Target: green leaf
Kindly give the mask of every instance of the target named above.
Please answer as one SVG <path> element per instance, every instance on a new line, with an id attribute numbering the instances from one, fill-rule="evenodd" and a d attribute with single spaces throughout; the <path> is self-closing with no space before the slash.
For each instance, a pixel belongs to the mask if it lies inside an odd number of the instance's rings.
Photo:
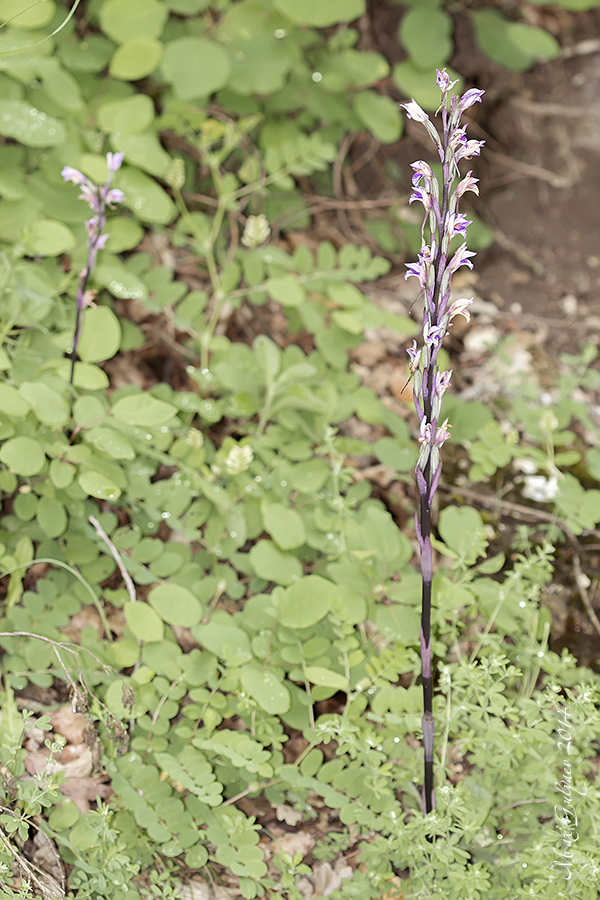
<path id="1" fill-rule="evenodd" d="M 78 356 L 85 362 L 94 363 L 112 358 L 118 351 L 121 339 L 121 327 L 118 319 L 109 307 L 97 307 L 84 310 L 83 323 L 80 340 L 77 349 Z"/>
<path id="2" fill-rule="evenodd" d="M 86 440 L 90 443 L 97 447 L 113 459 L 122 459 L 131 460 L 135 459 L 136 454 L 134 449 L 127 437 L 114 428 L 102 426 L 94 426 L 86 434 Z"/>
<path id="3" fill-rule="evenodd" d="M 162 146 L 157 136 L 153 133 L 123 135 L 113 132 L 111 143 L 114 150 L 123 152 L 128 162 L 156 176 L 164 178 L 169 170 L 171 163 L 171 159 Z"/>
<path id="4" fill-rule="evenodd" d="M 104 253 L 103 260 L 97 267 L 94 274 L 94 280 L 99 284 L 105 287 L 114 296 L 119 299 L 134 299 L 143 301 L 148 299 L 148 290 L 146 284 L 134 273 L 127 269 L 121 261 Z"/>
<path id="5" fill-rule="evenodd" d="M 377 606 L 374 618 L 376 626 L 387 639 L 393 639 L 399 641 L 406 646 L 418 644 L 420 632 L 420 612 L 415 608 L 397 604 L 385 606 Z"/>
<path id="6" fill-rule="evenodd" d="M 161 641 L 164 636 L 164 628 L 163 623 L 156 611 L 145 603 L 141 602 L 127 602 L 123 608 L 126 621 L 134 636 L 139 639 L 145 642 Z"/>
<path id="7" fill-rule="evenodd" d="M 162 425 L 172 419 L 178 410 L 173 405 L 157 399 L 150 394 L 141 392 L 119 399 L 113 407 L 113 415 L 122 422 L 134 425 L 150 427 Z"/>
<path id="8" fill-rule="evenodd" d="M 113 254 L 118 254 L 124 251 L 136 248 L 142 240 L 144 233 L 140 225 L 132 219 L 120 217 L 114 219 L 108 223 L 108 239 L 106 245 L 106 250 Z M 145 288 L 144 283 L 139 279 L 140 285 Z"/>
<path id="9" fill-rule="evenodd" d="M 227 88 L 243 96 L 262 94 L 273 94 L 284 87 L 287 75 L 294 61 L 294 55 L 290 52 L 288 43 L 270 34 L 244 31 L 230 39 L 228 35 L 226 42 L 232 57 L 232 72 L 228 80 Z M 219 36 L 223 34 L 224 29 L 222 25 L 219 29 Z"/>
<path id="10" fill-rule="evenodd" d="M 536 62 L 545 61 L 556 58 L 560 55 L 560 43 L 546 30 L 519 22 L 508 21 L 500 12 L 494 9 L 484 9 L 472 12 L 476 38 L 483 52 L 492 60 L 508 69 L 522 71 L 530 69 Z"/>
<path id="11" fill-rule="evenodd" d="M 0 134 L 14 139 L 27 146 L 34 147 L 51 147 L 63 143 L 66 138 L 65 127 L 61 121 L 20 100 L 2 98 L 0 102 Z"/>
<path id="12" fill-rule="evenodd" d="M 107 66 L 114 49 L 113 43 L 102 35 L 88 34 L 81 39 L 78 35 L 73 43 L 61 42 L 58 48 L 59 55 L 64 65 L 71 70 L 92 73 L 100 72 Z"/>
<path id="13" fill-rule="evenodd" d="M 403 129 L 403 120 L 398 106 L 390 97 L 370 91 L 363 91 L 354 98 L 354 111 L 362 125 L 370 131 L 381 143 L 393 143 L 399 139 Z"/>
<path id="14" fill-rule="evenodd" d="M 253 349 L 258 363 L 266 375 L 267 384 L 272 384 L 279 373 L 281 366 L 281 351 L 275 342 L 264 335 L 260 335 L 253 341 Z"/>
<path id="15" fill-rule="evenodd" d="M 176 206 L 165 191 L 151 178 L 137 169 L 127 166 L 119 172 L 115 185 L 125 193 L 124 205 L 131 209 L 141 221 L 156 224 L 166 224 L 172 221 L 176 214 Z"/>
<path id="16" fill-rule="evenodd" d="M 306 531 L 304 522 L 298 512 L 279 503 L 265 504 L 263 511 L 264 528 L 282 550 L 294 549 L 303 545 L 306 541 Z"/>
<path id="17" fill-rule="evenodd" d="M 36 520 L 38 524 L 47 537 L 53 539 L 57 538 L 66 531 L 68 523 L 67 515 L 63 504 L 54 498 L 48 497 L 42 497 L 37 506 Z"/>
<path id="18" fill-rule="evenodd" d="M 418 450 L 412 445 L 401 441 L 400 439 L 392 437 L 384 437 L 377 440 L 373 446 L 374 452 L 381 463 L 390 467 L 399 472 L 407 472 L 414 468 L 418 457 Z"/>
<path id="19" fill-rule="evenodd" d="M 242 670 L 241 681 L 243 687 L 259 704 L 266 712 L 272 715 L 279 715 L 289 711 L 291 704 L 291 697 L 289 691 L 278 677 L 270 671 L 251 667 L 246 667 Z"/>
<path id="20" fill-rule="evenodd" d="M 239 627 L 222 623 L 217 621 L 212 621 L 205 625 L 197 625 L 192 630 L 193 637 L 204 647 L 226 662 L 229 666 L 236 667 L 248 662 L 252 659 L 252 654 L 248 634 Z"/>
<path id="21" fill-rule="evenodd" d="M 56 391 L 41 381 L 34 382 L 24 382 L 18 391 L 31 407 L 40 421 L 52 427 L 64 426 L 69 420 L 69 409 L 67 401 Z"/>
<path id="22" fill-rule="evenodd" d="M 274 7 L 292 22 L 301 25 L 308 25 L 323 28 L 342 22 L 347 23 L 354 21 L 365 13 L 365 0 L 323 0 L 283 0 L 274 0 Z"/>
<path id="23" fill-rule="evenodd" d="M 37 475 L 43 469 L 46 459 L 44 451 L 40 443 L 31 437 L 19 436 L 10 439 L 4 443 L 0 451 L 0 460 L 18 475 L 27 476 Z"/>
<path id="24" fill-rule="evenodd" d="M 81 90 L 77 81 L 70 73 L 64 70 L 57 59 L 50 59 L 38 59 L 37 64 L 38 71 L 43 80 L 45 90 L 54 102 L 62 108 L 70 112 L 79 111 L 84 106 Z"/>
<path id="25" fill-rule="evenodd" d="M 132 135 L 141 133 L 147 130 L 154 120 L 155 111 L 153 101 L 145 94 L 139 93 L 122 100 L 108 102 L 103 104 L 98 108 L 97 117 L 99 127 L 106 132 L 117 132 L 122 135 Z"/>
<path id="26" fill-rule="evenodd" d="M 73 465 L 54 458 L 50 463 L 49 472 L 52 483 L 58 490 L 68 487 L 72 482 L 76 471 Z"/>
<path id="27" fill-rule="evenodd" d="M 424 7 L 419 7 L 411 10 L 405 14 L 400 24 L 399 36 L 415 65 L 424 70 L 442 66 L 452 56 L 453 50 L 452 34 L 453 24 L 452 18 L 445 12 Z"/>
<path id="28" fill-rule="evenodd" d="M 301 305 L 305 300 L 305 293 L 303 288 L 299 283 L 296 277 L 292 275 L 281 276 L 283 277 L 270 278 L 266 283 L 265 288 L 270 297 L 287 307 L 296 307 Z"/>
<path id="29" fill-rule="evenodd" d="M 163 56 L 163 45 L 155 39 L 150 37 L 134 37 L 121 44 L 112 57 L 109 68 L 110 74 L 115 78 L 126 81 L 135 81 L 150 75 L 159 65 Z"/>
<path id="30" fill-rule="evenodd" d="M 252 566 L 256 575 L 268 581 L 287 586 L 291 584 L 302 575 L 302 567 L 297 557 L 292 554 L 281 552 L 272 541 L 262 540 L 252 547 L 249 555 Z"/>
<path id="31" fill-rule="evenodd" d="M 117 43 L 123 43 L 127 41 L 134 35 L 139 38 L 156 38 L 160 37 L 169 14 L 164 5 L 156 0 L 105 0 L 100 11 L 100 23 L 103 30 L 109 37 Z"/>
<path id="32" fill-rule="evenodd" d="M 343 691 L 347 691 L 349 686 L 346 677 L 338 673 L 323 667 L 315 666 L 308 666 L 303 670 L 305 675 L 311 683 L 317 685 Z"/>
<path id="33" fill-rule="evenodd" d="M 148 600 L 164 621 L 170 624 L 188 628 L 199 624 L 201 620 L 203 611 L 202 605 L 189 589 L 180 585 L 172 583 L 153 587 L 148 596 Z"/>
<path id="34" fill-rule="evenodd" d="M 36 5 L 29 0 L 0 0 L 0 21 L 3 23 L 13 19 L 9 24 L 15 28 L 25 30 L 33 30 L 47 25 L 52 19 L 56 11 L 56 3 L 52 0 L 44 0 Z"/>
<path id="35" fill-rule="evenodd" d="M 74 802 L 64 798 L 60 807 L 54 807 L 48 819 L 48 823 L 52 829 L 60 832 L 70 828 L 76 823 L 80 816 L 79 810 Z"/>
<path id="36" fill-rule="evenodd" d="M 184 100 L 192 100 L 209 96 L 226 85 L 232 70 L 232 61 L 229 53 L 213 40 L 201 37 L 180 37 L 167 43 L 162 68 L 164 76 L 168 82 L 172 84 L 178 97 Z"/>
<path id="37" fill-rule="evenodd" d="M 451 506 L 442 510 L 439 517 L 439 532 L 445 544 L 470 566 L 481 556 L 484 556 L 488 543 L 482 518 L 478 511 L 469 507 L 455 507 Z"/>
<path id="38" fill-rule="evenodd" d="M 72 248 L 75 244 L 74 234 L 68 226 L 58 221 L 44 219 L 40 219 L 33 224 L 31 228 L 27 229 L 23 237 L 23 245 L 27 256 L 41 256 L 50 257 L 57 256 Z"/>
<path id="39" fill-rule="evenodd" d="M 281 593 L 277 605 L 278 619 L 282 625 L 292 628 L 306 628 L 314 625 L 326 616 L 330 609 L 334 599 L 336 588 L 333 583 L 317 575 L 310 575 L 300 579 Z"/>
<path id="40" fill-rule="evenodd" d="M 338 53 L 328 56 L 322 67 L 322 86 L 324 90 L 339 93 L 351 88 L 365 87 L 383 79 L 389 75 L 389 65 L 385 57 L 378 53 L 363 50 L 359 51 L 352 48 L 348 48 Z"/>
<path id="41" fill-rule="evenodd" d="M 119 488 L 112 479 L 103 473 L 91 469 L 80 474 L 77 479 L 80 487 L 87 494 L 96 498 L 110 501 L 114 501 L 118 499 L 121 492 Z"/>

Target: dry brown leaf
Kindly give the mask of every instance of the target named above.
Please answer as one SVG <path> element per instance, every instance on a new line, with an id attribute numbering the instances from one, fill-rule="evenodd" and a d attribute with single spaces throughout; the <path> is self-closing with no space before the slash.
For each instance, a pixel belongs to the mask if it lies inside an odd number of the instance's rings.
<path id="1" fill-rule="evenodd" d="M 289 834 L 284 834 L 276 839 L 272 848 L 274 853 L 287 853 L 292 857 L 301 852 L 303 858 L 312 848 L 316 842 L 314 837 L 308 833 L 303 831 L 299 831 Z"/>
<path id="2" fill-rule="evenodd" d="M 38 774 L 45 770 L 47 774 L 63 772 L 66 780 L 75 777 L 83 778 L 91 774 L 93 762 L 91 748 L 85 744 L 68 745 L 56 756 L 48 762 L 49 750 L 45 748 L 28 754 L 25 762 L 27 770 L 30 774 Z"/>
<path id="3" fill-rule="evenodd" d="M 88 719 L 85 715 L 73 711 L 70 706 L 63 706 L 50 715 L 50 719 L 54 733 L 64 736 L 70 744 L 90 743 L 86 739 L 84 732 L 89 732 L 89 728 L 90 724 Z"/>
<path id="4" fill-rule="evenodd" d="M 296 810 L 292 807 L 284 804 L 274 804 L 275 812 L 278 820 L 286 822 L 287 825 L 293 826 L 297 825 L 303 818 L 303 812 Z"/>
<path id="5" fill-rule="evenodd" d="M 109 798 L 113 793 L 110 785 L 92 777 L 73 777 L 58 787 L 60 791 L 66 798 L 71 800 L 83 814 L 90 810 L 90 802 L 100 799 L 105 800 Z"/>

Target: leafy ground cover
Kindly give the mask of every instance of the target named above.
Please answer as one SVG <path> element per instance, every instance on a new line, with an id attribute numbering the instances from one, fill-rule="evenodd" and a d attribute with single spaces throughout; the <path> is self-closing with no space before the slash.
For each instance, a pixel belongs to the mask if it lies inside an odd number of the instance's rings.
<path id="1" fill-rule="evenodd" d="M 517 72 L 556 56 L 582 20 L 567 8 L 496 4 L 460 14 L 444 3 L 377 6 L 368 16 L 361 0 L 242 2 L 107 0 L 77 6 L 0 0 L 0 15 L 11 20 L 0 33 L 0 231 L 3 292 L 0 403 L 2 714 L 0 720 L 0 896 L 118 900 L 157 897 L 409 898 L 597 897 L 598 872 L 598 653 L 580 659 L 552 642 L 553 601 L 571 577 L 587 621 L 594 621 L 600 490 L 597 341 L 587 341 L 552 359 L 552 379 L 531 368 L 532 353 L 509 328 L 499 329 L 490 300 L 478 297 L 473 334 L 450 344 L 462 390 L 443 399 L 453 427 L 438 515 L 434 615 L 437 810 L 422 817 L 419 658 L 419 585 L 414 556 L 415 418 L 406 394 L 406 347 L 419 330 L 409 311 L 414 294 L 392 281 L 403 258 L 420 247 L 420 224 L 407 209 L 408 185 L 389 149 L 403 132 L 397 101 L 412 95 L 433 113 L 439 97 L 428 94 L 435 66 L 460 59 L 464 27 L 480 42 L 481 87 L 505 67 Z M 100 185 L 107 180 L 106 152 L 126 154 L 113 183 L 125 195 L 90 283 L 97 294 L 85 311 L 72 391 L 69 384 L 78 277 L 86 257 L 85 206 L 59 173 L 71 165 Z M 390 159 L 378 196 L 360 196 L 366 158 Z M 390 14 L 402 60 L 387 56 L 372 39 Z M 476 243 L 482 251 L 493 241 L 492 229 L 479 221 Z M 569 843 L 569 801 L 576 809 L 579 840 Z"/>

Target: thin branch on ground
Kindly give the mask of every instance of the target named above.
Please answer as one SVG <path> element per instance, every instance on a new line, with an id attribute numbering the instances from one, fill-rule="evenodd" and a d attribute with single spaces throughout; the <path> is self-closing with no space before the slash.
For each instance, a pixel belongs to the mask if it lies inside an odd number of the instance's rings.
<path id="1" fill-rule="evenodd" d="M 106 533 L 99 522 L 94 516 L 90 515 L 88 519 L 98 534 L 107 546 L 111 553 L 120 571 L 126 586 L 129 597 L 132 603 L 137 601 L 136 590 L 133 582 L 115 546 Z"/>

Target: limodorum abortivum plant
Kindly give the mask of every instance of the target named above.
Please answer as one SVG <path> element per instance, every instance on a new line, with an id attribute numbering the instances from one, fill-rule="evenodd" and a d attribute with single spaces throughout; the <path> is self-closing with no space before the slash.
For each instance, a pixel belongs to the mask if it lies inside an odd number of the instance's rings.
<path id="1" fill-rule="evenodd" d="M 466 139 L 466 124 L 462 124 L 463 113 L 476 102 L 481 102 L 483 90 L 471 89 L 459 97 L 451 92 L 454 86 L 445 70 L 437 71 L 437 84 L 441 91 L 441 133 L 414 99 L 402 105 L 409 118 L 424 125 L 439 154 L 442 165 L 441 183 L 427 162 L 420 160 L 413 163 L 412 192 L 409 202 L 420 201 L 426 211 L 422 229 L 422 243 L 417 262 L 408 264 L 406 278 L 413 276 L 419 279 L 423 304 L 423 342 L 419 349 L 415 339 L 409 353 L 415 406 L 420 424 L 419 437 L 420 451 L 416 469 L 419 504 L 414 518 L 419 545 L 422 580 L 422 609 L 420 634 L 424 714 L 422 721 L 424 752 L 423 808 L 426 815 L 435 808 L 433 755 L 434 745 L 433 688 L 431 660 L 431 613 L 432 579 L 431 509 L 442 471 L 441 448 L 450 435 L 448 418 L 441 421 L 442 396 L 450 385 L 452 372 L 439 370 L 438 356 L 452 319 L 459 314 L 470 320 L 469 307 L 474 298 L 451 301 L 451 277 L 463 264 L 472 269 L 471 259 L 475 254 L 467 249 L 466 230 L 471 223 L 459 209 L 461 199 L 468 190 L 478 194 L 477 180 L 470 171 L 460 178 L 459 162 L 479 154 L 484 142 Z M 464 239 L 455 251 L 450 251 L 450 243 L 457 237 Z"/>

